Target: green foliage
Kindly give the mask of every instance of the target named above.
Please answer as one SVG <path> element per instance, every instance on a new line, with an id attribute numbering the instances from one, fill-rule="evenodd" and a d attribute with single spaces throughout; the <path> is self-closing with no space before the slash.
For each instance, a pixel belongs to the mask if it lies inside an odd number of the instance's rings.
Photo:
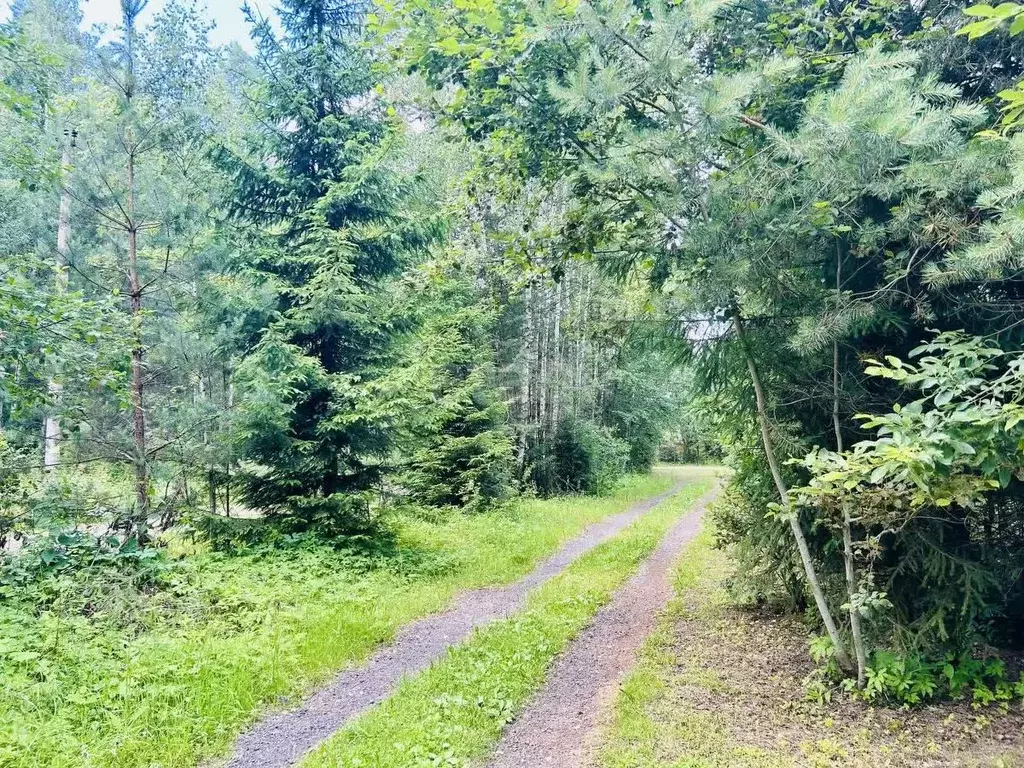
<path id="1" fill-rule="evenodd" d="M 773 516 L 766 515 L 764 511 L 772 502 L 774 495 L 763 459 L 752 450 L 737 446 L 731 461 L 734 471 L 729 485 L 712 508 L 711 515 L 720 544 L 729 548 L 739 567 L 727 582 L 731 594 L 739 603 L 778 605 L 791 610 L 802 609 L 806 606 L 805 590 L 801 577 L 798 555 L 786 526 Z"/>
<path id="2" fill-rule="evenodd" d="M 883 420 L 919 454 L 908 458 L 901 445 L 879 440 L 870 471 L 904 484 L 904 510 L 883 523 L 868 509 L 854 520 L 857 565 L 871 564 L 867 574 L 847 596 L 839 506 L 823 512 L 808 503 L 796 519 L 811 548 L 808 569 L 817 573 L 833 612 L 885 614 L 868 629 L 870 644 L 963 650 L 982 637 L 1004 642 L 1021 609 L 1010 580 L 1017 562 L 1020 487 L 1004 480 L 995 495 L 985 490 L 1002 470 L 1012 480 L 1018 461 L 1015 432 L 974 434 L 967 418 L 945 429 L 952 413 L 917 412 L 895 378 L 862 377 L 861 359 L 905 358 L 936 327 L 999 337 L 1008 349 L 1019 345 L 1019 141 L 977 132 L 993 119 L 985 100 L 1021 74 L 1019 50 L 1012 38 L 971 42 L 954 34 L 963 23 L 959 9 L 938 4 L 777 2 L 644 5 L 602 2 L 501 8 L 494 20 L 472 8 L 440 3 L 401 3 L 381 24 L 409 28 L 399 39 L 400 56 L 433 84 L 451 86 L 437 101 L 445 116 L 488 149 L 481 179 L 496 196 L 559 194 L 568 213 L 545 219 L 546 241 L 564 256 L 594 261 L 611 274 L 645 281 L 660 293 L 658 319 L 666 349 L 689 348 L 714 425 L 737 463 L 734 501 L 721 517 L 725 538 L 738 549 L 749 584 L 736 586 L 752 600 L 784 594 L 795 607 L 804 605 L 806 586 L 783 520 L 764 513 L 806 479 L 807 467 L 786 467 L 776 483 L 767 460 L 804 456 L 811 445 L 849 445 L 882 423 L 849 424 L 850 415 L 898 403 L 902 411 Z M 914 483 L 930 471 L 934 478 L 931 497 Z M 525 226 L 519 247 L 528 254 L 536 231 Z M 750 382 L 758 369 L 761 389 L 755 413 Z M 1017 6 L 1005 3 L 992 16 L 1010 19 Z M 927 515 L 907 512 L 928 495 Z"/>
<path id="3" fill-rule="evenodd" d="M 630 479 L 613 497 L 526 501 L 508 508 L 470 515 L 452 514 L 431 522 L 427 515 L 395 516 L 389 522 L 392 537 L 337 547 L 308 536 L 282 549 L 263 545 L 232 555 L 192 551 L 174 559 L 139 554 L 138 568 L 108 550 L 103 556 L 116 558 L 94 571 L 64 570 L 40 582 L 39 591 L 5 594 L 0 606 L 0 763 L 20 768 L 39 765 L 110 766 L 156 762 L 182 768 L 221 754 L 258 711 L 303 693 L 338 670 L 361 659 L 405 623 L 448 604 L 456 592 L 517 579 L 587 525 L 667 488 L 672 480 L 663 476 Z M 628 558 L 634 563 L 642 556 L 631 550 Z"/>
<path id="4" fill-rule="evenodd" d="M 379 464 L 391 449 L 392 435 L 365 407 L 367 384 L 393 356 L 393 336 L 403 320 L 394 314 L 384 284 L 438 233 L 433 223 L 417 221 L 401 211 L 412 189 L 383 163 L 395 134 L 376 104 L 351 109 L 351 100 L 363 96 L 371 85 L 369 65 L 356 48 L 362 5 L 295 0 L 282 5 L 281 17 L 285 33 L 280 39 L 266 20 L 253 27 L 266 79 L 257 117 L 263 129 L 250 135 L 241 150 L 222 152 L 222 163 L 234 176 L 235 192 L 228 208 L 248 226 L 255 251 L 244 266 L 250 279 L 274 287 L 274 309 L 239 369 L 245 404 L 239 418 L 238 445 L 246 468 L 241 482 L 247 504 L 285 519 L 290 527 L 323 528 L 339 534 L 359 530 L 368 522 L 366 501 L 357 494 L 371 487 L 379 477 Z"/>
<path id="5" fill-rule="evenodd" d="M 682 408 L 679 383 L 673 376 L 675 367 L 666 355 L 631 349 L 627 346 L 622 352 L 623 363 L 610 382 L 610 389 L 603 403 L 604 419 L 617 437 L 629 446 L 627 470 L 633 472 L 648 471 L 653 464 L 666 427 L 675 419 Z"/>
<path id="6" fill-rule="evenodd" d="M 923 396 L 880 416 L 860 416 L 865 428 L 877 430 L 877 439 L 862 440 L 841 454 L 815 449 L 801 463 L 810 473 L 810 483 L 794 491 L 796 499 L 834 526 L 843 509 L 856 510 L 856 523 L 865 533 L 863 556 L 871 579 L 882 573 L 891 598 L 904 621 L 917 630 L 913 645 L 934 655 L 946 645 L 959 653 L 985 632 L 993 616 L 1015 611 L 1019 599 L 1016 569 L 1021 567 L 1014 538 L 993 536 L 984 497 L 1007 488 L 1021 477 L 1024 414 L 1020 413 L 1022 359 L 1009 356 L 988 340 L 947 332 L 911 351 L 914 364 L 889 355 L 885 363 L 871 360 L 867 374 L 896 381 Z M 899 583 L 910 572 L 943 585 L 916 595 Z M 920 540 L 935 532 L 939 541 L 929 547 Z"/>
<path id="7" fill-rule="evenodd" d="M 629 462 L 629 445 L 615 436 L 609 428 L 599 426 L 588 421 L 565 418 L 560 422 L 551 443 L 537 445 L 531 463 L 531 482 L 542 495 L 552 495 L 560 493 L 583 493 L 600 494 L 609 492 L 625 472 Z"/>
<path id="8" fill-rule="evenodd" d="M 870 702 L 915 706 L 942 698 L 967 699 L 976 709 L 993 705 L 1004 707 L 1024 699 L 1024 678 L 1015 683 L 1008 676 L 1005 663 L 998 659 L 983 660 L 964 655 L 958 657 L 950 656 L 939 662 L 930 662 L 916 655 L 906 656 L 887 651 L 878 651 L 871 656 L 867 669 L 867 685 L 857 694 Z"/>
<path id="9" fill-rule="evenodd" d="M 8 600 L 31 605 L 38 610 L 66 610 L 69 593 L 80 603 L 82 611 L 89 611 L 88 605 L 103 603 L 114 590 L 134 593 L 142 590 L 168 586 L 163 578 L 170 568 L 160 549 L 140 547 L 137 539 L 124 539 L 113 535 L 97 536 L 81 531 L 59 531 L 35 538 L 14 556 L 5 557 L 0 564 L 0 594 Z"/>
<path id="10" fill-rule="evenodd" d="M 964 14 L 978 19 L 963 26 L 956 34 L 965 35 L 972 40 L 989 34 L 1006 26 L 1010 37 L 1014 37 L 1024 31 L 1024 5 L 1014 2 L 1004 2 L 994 6 L 983 4 L 972 5 L 964 10 Z M 1005 130 L 1009 131 L 1019 127 L 1024 121 L 1024 79 L 1013 87 L 1002 90 L 996 95 L 1005 102 L 1000 109 L 1003 114 L 1002 123 Z"/>
<path id="11" fill-rule="evenodd" d="M 494 386 L 493 362 L 487 334 L 490 324 L 476 307 L 448 308 L 423 324 L 419 331 L 421 341 L 412 347 L 408 380 L 403 383 L 410 393 L 411 407 L 420 413 L 413 429 L 415 436 L 414 445 L 403 460 L 404 468 L 399 479 L 415 503 L 431 506 L 456 506 L 477 510 L 508 498 L 512 489 L 512 438 L 507 426 L 507 410 Z"/>

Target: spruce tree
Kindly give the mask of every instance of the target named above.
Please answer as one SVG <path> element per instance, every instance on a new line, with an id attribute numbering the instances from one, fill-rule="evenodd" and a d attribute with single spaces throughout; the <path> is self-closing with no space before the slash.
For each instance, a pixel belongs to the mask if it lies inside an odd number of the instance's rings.
<path id="1" fill-rule="evenodd" d="M 404 450 L 404 466 L 398 480 L 415 503 L 436 507 L 453 506 L 477 511 L 509 497 L 512 491 L 513 457 L 512 433 L 508 426 L 508 408 L 495 386 L 494 355 L 488 339 L 493 327 L 493 317 L 484 306 L 472 304 L 468 296 L 459 296 L 457 285 L 454 290 L 439 291 L 438 302 L 406 354 L 409 360 L 391 387 L 410 393 L 407 401 L 411 415 L 409 447 Z M 395 401 L 402 396 L 397 392 L 388 400 Z"/>
<path id="2" fill-rule="evenodd" d="M 328 533 L 344 532 L 365 521 L 366 503 L 360 493 L 378 478 L 377 463 L 390 449 L 387 426 L 365 411 L 366 387 L 389 358 L 400 323 L 389 315 L 387 283 L 433 237 L 433 228 L 403 215 L 403 202 L 410 188 L 384 166 L 395 132 L 374 93 L 369 64 L 359 48 L 363 5 L 345 0 L 283 0 L 279 9 L 281 32 L 248 9 L 263 78 L 252 97 L 258 127 L 239 148 L 222 150 L 221 159 L 234 178 L 235 189 L 229 210 L 242 225 L 243 253 L 241 269 L 273 296 L 272 306 L 250 338 L 251 348 L 240 366 L 239 447 L 243 460 L 243 490 L 246 503 L 286 520 L 292 528 L 316 527 Z"/>

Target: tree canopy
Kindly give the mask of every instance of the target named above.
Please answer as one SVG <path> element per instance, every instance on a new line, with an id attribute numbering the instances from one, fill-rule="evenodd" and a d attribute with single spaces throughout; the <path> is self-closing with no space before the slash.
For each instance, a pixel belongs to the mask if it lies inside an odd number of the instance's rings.
<path id="1" fill-rule="evenodd" d="M 386 539 L 387 511 L 403 506 L 454 514 L 496 507 L 521 494 L 604 493 L 626 472 L 646 472 L 658 455 L 719 456 L 734 469 L 716 518 L 718 537 L 742 562 L 736 594 L 810 610 L 830 672 L 862 690 L 885 654 L 962 664 L 981 648 L 1024 644 L 1024 464 L 1021 432 L 1024 222 L 1024 6 L 892 0 L 544 0 L 530 3 L 489 0 L 281 0 L 271 18 L 246 7 L 253 50 L 210 45 L 210 24 L 192 4 L 170 0 L 142 27 L 143 0 L 122 0 L 122 23 L 112 36 L 83 32 L 75 0 L 19 0 L 0 33 L 0 525 L 5 564 L 24 546 L 67 556 L 71 540 L 109 552 L 161 550 L 176 529 L 228 548 L 241 541 Z"/>

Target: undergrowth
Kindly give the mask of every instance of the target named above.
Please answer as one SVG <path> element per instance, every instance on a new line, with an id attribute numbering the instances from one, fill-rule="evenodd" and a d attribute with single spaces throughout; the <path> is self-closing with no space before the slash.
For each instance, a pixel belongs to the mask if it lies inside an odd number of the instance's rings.
<path id="1" fill-rule="evenodd" d="M 866 682 L 863 689 L 857 689 L 855 680 L 841 674 L 834 660 L 831 645 L 824 637 L 814 637 L 810 643 L 811 656 L 819 666 L 806 682 L 808 699 L 820 703 L 829 700 L 837 683 L 845 692 L 869 702 L 895 706 L 912 707 L 943 699 L 966 700 L 976 709 L 995 706 L 1005 711 L 1015 702 L 1024 703 L 1024 673 L 1015 681 L 1002 658 L 978 658 L 969 653 L 949 654 L 940 659 L 930 659 L 920 654 L 879 649 L 869 655 L 865 669 Z"/>
<path id="2" fill-rule="evenodd" d="M 265 707 L 303 692 L 336 670 L 364 657 L 406 622 L 443 607 L 457 590 L 513 580 L 588 524 L 667 488 L 673 480 L 662 475 L 629 479 L 613 496 L 524 501 L 508 510 L 430 520 L 405 516 L 393 521 L 394 543 L 383 553 L 372 548 L 336 549 L 317 544 L 257 550 L 241 555 L 208 552 L 175 558 L 162 556 L 130 568 L 94 563 L 93 569 L 52 570 L 30 590 L 20 589 L 0 600 L 0 764 L 11 768 L 95 766 L 192 766 L 204 758 L 224 752 L 240 729 Z"/>

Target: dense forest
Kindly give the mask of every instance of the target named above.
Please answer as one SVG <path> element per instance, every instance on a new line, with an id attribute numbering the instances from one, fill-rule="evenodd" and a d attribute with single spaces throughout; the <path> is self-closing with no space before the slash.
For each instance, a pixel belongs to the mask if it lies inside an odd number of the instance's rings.
<path id="1" fill-rule="evenodd" d="M 14 0 L 0 39 L 0 670 L 14 682 L 1 704 L 0 756 L 20 765 L 41 731 L 22 703 L 44 712 L 73 688 L 88 699 L 107 684 L 73 671 L 126 652 L 132 639 L 217 609 L 205 567 L 240 575 L 243 562 L 306 563 L 328 576 L 335 558 L 402 561 L 397 570 L 431 568 L 401 554 L 402 527 L 503 520 L 526 501 L 612 493 L 659 461 L 727 464 L 731 472 L 710 524 L 738 567 L 728 586 L 735 601 L 805 613 L 818 674 L 808 685 L 899 706 L 966 696 L 981 706 L 1024 699 L 1015 657 L 1024 646 L 1024 33 L 1024 5 L 914 0 L 394 0 L 280 0 L 271 14 L 246 6 L 251 44 L 213 47 L 204 7 L 185 0 L 121 0 L 119 27 L 83 29 L 79 0 Z M 36 764 L 109 764 L 66 757 L 72 734 L 105 727 L 66 720 Z M 61 628 L 95 640 L 95 655 L 57 648 Z M 109 746 L 112 764 L 156 764 Z"/>

